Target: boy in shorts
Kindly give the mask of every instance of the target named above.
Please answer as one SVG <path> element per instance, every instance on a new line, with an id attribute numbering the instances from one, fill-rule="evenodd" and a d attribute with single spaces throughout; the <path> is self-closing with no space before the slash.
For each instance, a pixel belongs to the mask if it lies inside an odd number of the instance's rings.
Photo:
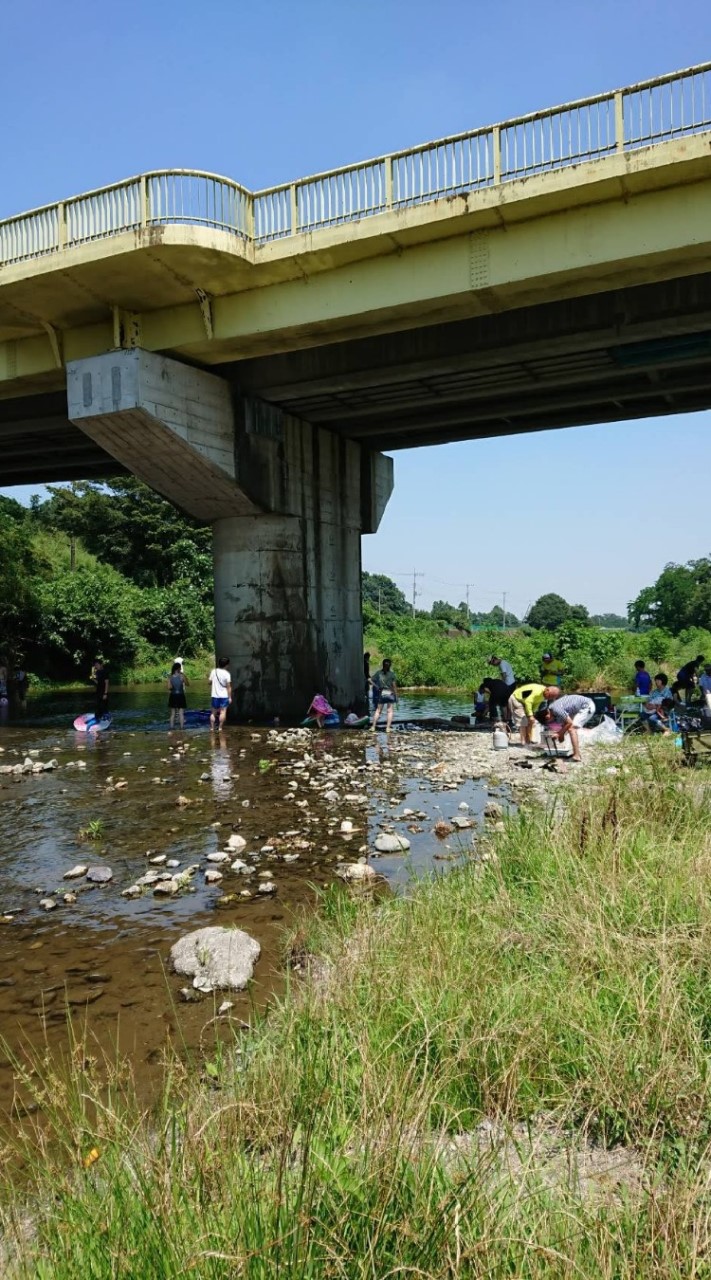
<path id="1" fill-rule="evenodd" d="M 230 661 L 229 657 L 219 657 L 216 666 L 211 671 L 209 676 L 211 687 L 211 704 L 210 727 L 213 731 L 217 727 L 220 731 L 224 725 L 228 708 L 231 702 L 232 694 L 231 674 L 228 669 Z"/>

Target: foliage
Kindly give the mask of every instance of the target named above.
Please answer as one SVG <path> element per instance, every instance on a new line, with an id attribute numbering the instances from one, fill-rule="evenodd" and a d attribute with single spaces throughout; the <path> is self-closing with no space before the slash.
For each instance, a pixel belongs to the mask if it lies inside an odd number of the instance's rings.
<path id="1" fill-rule="evenodd" d="M 361 581 L 362 591 L 362 598 L 364 606 L 369 605 L 375 614 L 384 614 L 405 615 L 411 612 L 411 607 L 402 591 L 392 579 L 383 574 L 374 574 L 363 572 Z"/>
<path id="2" fill-rule="evenodd" d="M 3 498 L 0 510 L 0 659 L 11 662 L 22 659 L 34 641 L 39 625 L 39 609 L 32 576 L 39 572 L 43 567 L 33 547 L 29 529 L 24 521 L 19 518 L 13 508 L 20 505 Z"/>
<path id="3" fill-rule="evenodd" d="M 103 485 L 87 482 L 64 486 L 50 486 L 51 498 L 35 509 L 36 518 L 47 527 L 61 530 L 80 538 L 88 550 L 141 587 L 169 586 L 178 581 L 187 582 L 207 600 L 211 597 L 212 581 L 211 531 L 199 524 L 134 477 L 116 477 Z"/>
<path id="4" fill-rule="evenodd" d="M 537 599 L 527 615 L 527 622 L 529 626 L 537 630 L 545 630 L 554 631 L 570 618 L 571 612 L 569 604 L 559 595 L 555 593 L 547 593 Z"/>
<path id="5" fill-rule="evenodd" d="M 628 625 L 628 619 L 620 615 L 607 612 L 609 613 L 590 615 L 590 621 L 591 625 L 608 629 L 626 629 Z"/>
<path id="6" fill-rule="evenodd" d="M 40 584 L 38 594 L 42 615 L 41 642 L 45 646 L 47 662 L 52 670 L 67 673 L 78 667 L 85 669 L 88 679 L 92 659 L 101 654 L 113 665 L 133 661 L 141 645 L 138 618 L 140 597 L 136 587 L 107 565 L 100 565 L 93 569 L 80 568 L 76 571 Z"/>
<path id="7" fill-rule="evenodd" d="M 652 586 L 645 587 L 628 606 L 628 614 L 633 627 L 659 627 L 676 636 L 692 626 L 711 630 L 711 557 L 688 561 L 685 565 L 668 563 Z"/>
<path id="8" fill-rule="evenodd" d="M 137 601 L 137 622 L 143 641 L 152 648 L 175 654 L 193 654 L 206 647 L 211 639 L 213 620 L 212 608 L 201 597 L 193 592 L 188 582 L 177 582 L 173 585 L 162 589 L 143 589 Z"/>
<path id="9" fill-rule="evenodd" d="M 657 629 L 638 634 L 620 630 L 603 630 L 570 618 L 554 632 L 518 630 L 504 632 L 492 630 L 447 636 L 439 622 L 425 618 L 374 617 L 367 623 L 364 646 L 373 653 L 373 659 L 390 656 L 400 684 L 404 686 L 447 687 L 474 690 L 491 670 L 486 661 L 493 651 L 512 662 L 517 679 L 538 679 L 542 654 L 549 650 L 565 669 L 564 688 L 627 688 L 633 685 L 634 661 L 641 658 L 651 666 L 666 668 L 671 676 L 686 659 L 699 653 L 711 654 L 711 633 L 695 631 L 687 632 L 675 638 Z"/>
<path id="10" fill-rule="evenodd" d="M 41 676 L 49 672 L 54 678 L 87 676 L 93 659 L 100 652 L 110 662 L 113 675 L 157 658 L 161 674 L 168 656 L 201 654 L 212 641 L 212 567 L 208 533 L 131 477 L 115 481 L 110 490 L 91 484 L 54 488 L 50 501 L 35 500 L 29 510 L 10 499 L 0 499 L 0 655 L 9 662 L 20 661 Z M 92 545 L 96 554 L 86 550 L 84 536 Z"/>
<path id="11" fill-rule="evenodd" d="M 517 617 L 508 610 L 505 617 L 501 606 L 495 605 L 488 613 L 476 612 L 470 612 L 466 603 L 461 601 L 457 607 L 445 601 L 434 601 L 429 615 L 422 613 L 418 616 L 427 616 L 462 630 L 475 629 L 501 629 L 505 622 L 508 629 L 519 625 Z"/>

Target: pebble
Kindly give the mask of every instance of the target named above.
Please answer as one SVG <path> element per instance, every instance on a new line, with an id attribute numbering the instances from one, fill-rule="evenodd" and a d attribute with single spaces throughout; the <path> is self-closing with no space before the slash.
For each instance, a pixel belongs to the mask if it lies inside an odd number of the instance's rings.
<path id="1" fill-rule="evenodd" d="M 56 908 L 57 904 L 55 900 L 49 897 L 41 898 L 39 904 L 44 910 L 48 912 Z"/>
<path id="2" fill-rule="evenodd" d="M 89 868 L 86 864 L 77 864 L 65 873 L 64 872 L 63 879 L 71 879 L 83 877 L 86 875 Z"/>
<path id="3" fill-rule="evenodd" d="M 227 862 L 229 859 L 229 854 L 225 852 L 212 852 L 207 855 L 207 861 L 212 863 L 221 864 Z"/>
<path id="4" fill-rule="evenodd" d="M 277 892 L 277 885 L 272 881 L 266 881 L 259 885 L 258 890 L 259 894 L 270 895 Z"/>
<path id="5" fill-rule="evenodd" d="M 219 883 L 223 878 L 222 873 L 216 870 L 209 869 L 205 871 L 205 883 L 210 884 Z"/>
<path id="6" fill-rule="evenodd" d="M 227 843 L 227 847 L 231 852 L 238 853 L 242 852 L 247 846 L 247 840 L 242 836 L 236 833 L 229 836 Z"/>

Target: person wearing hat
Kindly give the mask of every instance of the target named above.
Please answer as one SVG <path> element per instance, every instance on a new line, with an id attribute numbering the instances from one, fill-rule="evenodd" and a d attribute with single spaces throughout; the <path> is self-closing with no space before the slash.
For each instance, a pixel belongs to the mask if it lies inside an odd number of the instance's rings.
<path id="1" fill-rule="evenodd" d="M 542 655 L 540 673 L 540 680 L 543 685 L 557 686 L 560 690 L 562 687 L 564 672 L 559 662 L 554 659 L 551 653 L 547 652 Z"/>
<path id="2" fill-rule="evenodd" d="M 509 697 L 515 686 L 516 680 L 512 666 L 508 661 L 492 654 L 487 663 L 498 668 L 498 678 L 509 688 Z"/>

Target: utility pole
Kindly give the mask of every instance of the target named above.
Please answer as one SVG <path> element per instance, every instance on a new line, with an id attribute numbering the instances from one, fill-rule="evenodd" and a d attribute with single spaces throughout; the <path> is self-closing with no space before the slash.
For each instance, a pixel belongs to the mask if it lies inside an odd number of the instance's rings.
<path id="1" fill-rule="evenodd" d="M 419 593 L 417 587 L 417 579 L 423 577 L 424 573 L 413 570 L 412 604 L 412 615 L 414 620 L 416 609 L 416 598 Z"/>
<path id="2" fill-rule="evenodd" d="M 470 596 L 469 594 L 470 588 L 474 586 L 474 584 L 466 583 L 466 593 L 465 597 L 466 605 L 466 612 L 467 628 L 471 630 Z"/>
<path id="3" fill-rule="evenodd" d="M 502 610 L 503 614 L 502 619 L 502 630 L 506 630 L 506 602 L 507 592 L 503 591 L 503 603 Z"/>
<path id="4" fill-rule="evenodd" d="M 381 606 L 382 596 L 382 586 L 383 585 L 379 584 L 378 589 L 378 613 L 381 617 L 382 610 Z"/>

